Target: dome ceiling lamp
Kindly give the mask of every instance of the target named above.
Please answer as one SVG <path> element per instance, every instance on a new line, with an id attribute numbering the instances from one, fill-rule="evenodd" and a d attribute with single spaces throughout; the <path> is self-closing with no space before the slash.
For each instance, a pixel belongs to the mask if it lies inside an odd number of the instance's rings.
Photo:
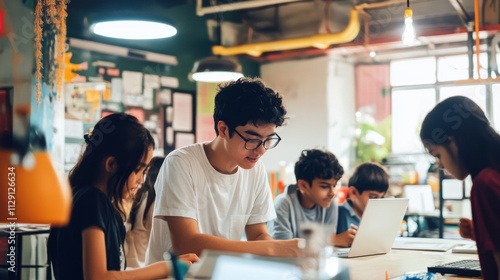
<path id="1" fill-rule="evenodd" d="M 190 79 L 198 82 L 217 83 L 234 80 L 243 77 L 242 70 L 242 66 L 237 61 L 235 57 L 234 59 L 218 56 L 210 56 L 196 61 L 189 76 Z M 218 44 L 222 46 L 222 17 L 218 13 L 216 17 L 218 22 L 216 33 Z"/>
<path id="2" fill-rule="evenodd" d="M 109 18 L 102 17 L 95 20 L 93 24 L 89 27 L 92 33 L 98 35 L 117 39 L 136 40 L 141 40 L 158 39 L 171 37 L 177 34 L 177 30 L 169 20 L 146 16 L 139 17 L 136 15 L 132 15 L 128 16 L 124 16 Z"/>
<path id="3" fill-rule="evenodd" d="M 223 58 L 215 56 L 211 56 L 202 59 L 195 62 L 191 75 L 190 75 L 192 80 L 200 82 L 210 82 L 214 83 L 235 80 L 241 77 L 243 77 L 241 65 L 235 61 L 227 58 Z"/>

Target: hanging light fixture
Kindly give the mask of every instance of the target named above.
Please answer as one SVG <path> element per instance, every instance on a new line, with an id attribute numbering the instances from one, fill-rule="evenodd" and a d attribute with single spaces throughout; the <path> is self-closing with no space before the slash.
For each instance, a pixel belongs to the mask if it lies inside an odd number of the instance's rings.
<path id="1" fill-rule="evenodd" d="M 416 35 L 415 30 L 413 26 L 413 13 L 411 8 L 410 7 L 410 0 L 407 0 L 407 7 L 405 10 L 404 16 L 404 20 L 405 28 L 402 37 L 403 44 L 408 45 L 406 46 L 411 46 L 415 43 L 416 37 Z"/>
<path id="2" fill-rule="evenodd" d="M 140 40 L 147 39 L 155 39 L 166 38 L 174 36 L 177 32 L 176 28 L 171 25 L 164 23 L 151 21 L 137 20 L 115 20 L 113 21 L 107 21 L 94 24 L 91 28 L 92 32 L 98 35 L 108 37 L 120 39 Z"/>
<path id="3" fill-rule="evenodd" d="M 241 65 L 231 59 L 214 56 L 210 57 L 204 58 L 195 62 L 193 69 L 190 76 L 192 80 L 200 82 L 214 82 L 212 83 L 234 80 L 243 77 Z"/>
<path id="4" fill-rule="evenodd" d="M 218 56 L 210 56 L 196 61 L 189 76 L 190 79 L 199 82 L 219 83 L 220 82 L 235 80 L 241 77 L 243 77 L 241 65 L 234 59 L 226 58 Z M 222 16 L 217 15 L 217 20 L 218 24 L 216 28 L 216 34 L 219 45 L 222 45 Z"/>
<path id="5" fill-rule="evenodd" d="M 118 16 L 98 15 L 90 27 L 91 32 L 98 35 L 118 39 L 139 40 L 156 39 L 167 38 L 176 35 L 177 30 L 167 19 L 152 16 L 148 16 L 129 13 L 127 16 L 123 15 Z"/>

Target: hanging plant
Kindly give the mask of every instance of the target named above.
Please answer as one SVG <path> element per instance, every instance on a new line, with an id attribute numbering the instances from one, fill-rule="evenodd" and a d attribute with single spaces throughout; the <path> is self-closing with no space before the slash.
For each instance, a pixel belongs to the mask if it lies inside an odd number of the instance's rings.
<path id="1" fill-rule="evenodd" d="M 41 98 L 41 87 L 42 83 L 47 84 L 57 92 L 58 100 L 61 96 L 64 77 L 64 61 L 66 34 L 67 0 L 38 0 L 35 9 L 34 32 L 35 30 L 35 73 L 36 85 L 35 87 L 37 103 L 39 103 Z"/>

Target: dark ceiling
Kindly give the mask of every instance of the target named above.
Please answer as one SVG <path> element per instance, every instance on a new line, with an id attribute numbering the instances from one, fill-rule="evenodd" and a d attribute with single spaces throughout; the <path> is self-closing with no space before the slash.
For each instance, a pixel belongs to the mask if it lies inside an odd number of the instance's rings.
<path id="1" fill-rule="evenodd" d="M 266 5 L 253 9 L 245 9 L 208 14 L 201 16 L 196 16 L 196 0 L 145 0 L 141 1 L 121 0 L 72 0 L 68 6 L 68 36 L 100 41 L 169 54 L 193 53 L 196 57 L 210 54 L 213 43 L 209 41 L 206 20 L 221 20 L 223 24 L 223 43 L 233 45 L 238 45 L 250 42 L 263 42 L 279 40 L 287 38 L 305 37 L 321 33 L 342 31 L 349 20 L 349 10 L 355 6 L 365 4 L 368 8 L 364 9 L 367 17 L 361 16 L 361 30 L 354 42 L 363 45 L 368 38 L 369 42 L 399 40 L 403 30 L 403 15 L 407 1 L 393 0 L 331 0 L 299 1 L 278 5 Z M 89 33 L 88 28 L 94 18 L 102 14 L 111 16 L 129 14 L 168 18 L 177 26 L 178 34 L 171 38 L 145 42 L 125 42 L 98 37 Z M 457 29 L 464 28 L 464 20 L 474 19 L 473 0 L 411 0 L 410 4 L 414 13 L 415 28 L 419 36 L 454 33 Z M 277 1 L 260 0 L 240 1 L 223 0 L 225 1 L 202 1 L 203 7 L 220 6 L 230 4 L 235 9 L 243 2 L 273 3 Z M 372 5 L 382 3 L 382 7 L 378 8 Z M 364 19 L 368 19 L 366 25 Z"/>
<path id="2" fill-rule="evenodd" d="M 72 0 L 68 5 L 68 16 L 67 20 L 68 32 L 68 37 L 72 37 L 122 46 L 167 54 L 178 55 L 191 52 L 198 56 L 210 55 L 210 44 L 206 30 L 204 18 L 195 15 L 195 8 L 194 1 L 176 0 L 144 0 L 140 1 L 130 0 Z M 177 35 L 171 38 L 140 41 L 111 39 L 92 34 L 90 33 L 89 28 L 95 18 L 107 16 L 112 17 L 117 16 L 133 15 L 157 17 L 167 19 L 174 23 L 178 31 Z"/>

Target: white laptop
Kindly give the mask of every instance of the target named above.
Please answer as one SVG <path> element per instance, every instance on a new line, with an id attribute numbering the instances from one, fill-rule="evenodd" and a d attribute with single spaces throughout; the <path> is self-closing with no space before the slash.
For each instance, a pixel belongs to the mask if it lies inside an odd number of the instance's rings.
<path id="1" fill-rule="evenodd" d="M 338 257 L 346 257 L 351 258 L 371 255 L 384 254 L 389 252 L 399 232 L 409 202 L 409 198 L 387 198 L 383 199 L 370 199 L 367 204 L 356 235 L 350 249 L 342 250 L 335 252 Z"/>
<path id="2" fill-rule="evenodd" d="M 207 278 L 215 280 L 238 279 L 246 279 L 242 276 L 246 275 L 250 279 L 257 279 L 261 280 L 274 279 L 299 279 L 301 278 L 288 278 L 283 276 L 288 276 L 300 274 L 296 264 L 299 259 L 289 258 L 267 257 L 250 254 L 219 251 L 215 250 L 203 250 L 199 261 L 191 265 L 188 271 L 188 277 L 192 277 L 196 279 L 203 279 Z M 256 274 L 259 270 L 262 274 Z M 240 277 L 235 277 L 235 275 L 240 275 Z"/>

